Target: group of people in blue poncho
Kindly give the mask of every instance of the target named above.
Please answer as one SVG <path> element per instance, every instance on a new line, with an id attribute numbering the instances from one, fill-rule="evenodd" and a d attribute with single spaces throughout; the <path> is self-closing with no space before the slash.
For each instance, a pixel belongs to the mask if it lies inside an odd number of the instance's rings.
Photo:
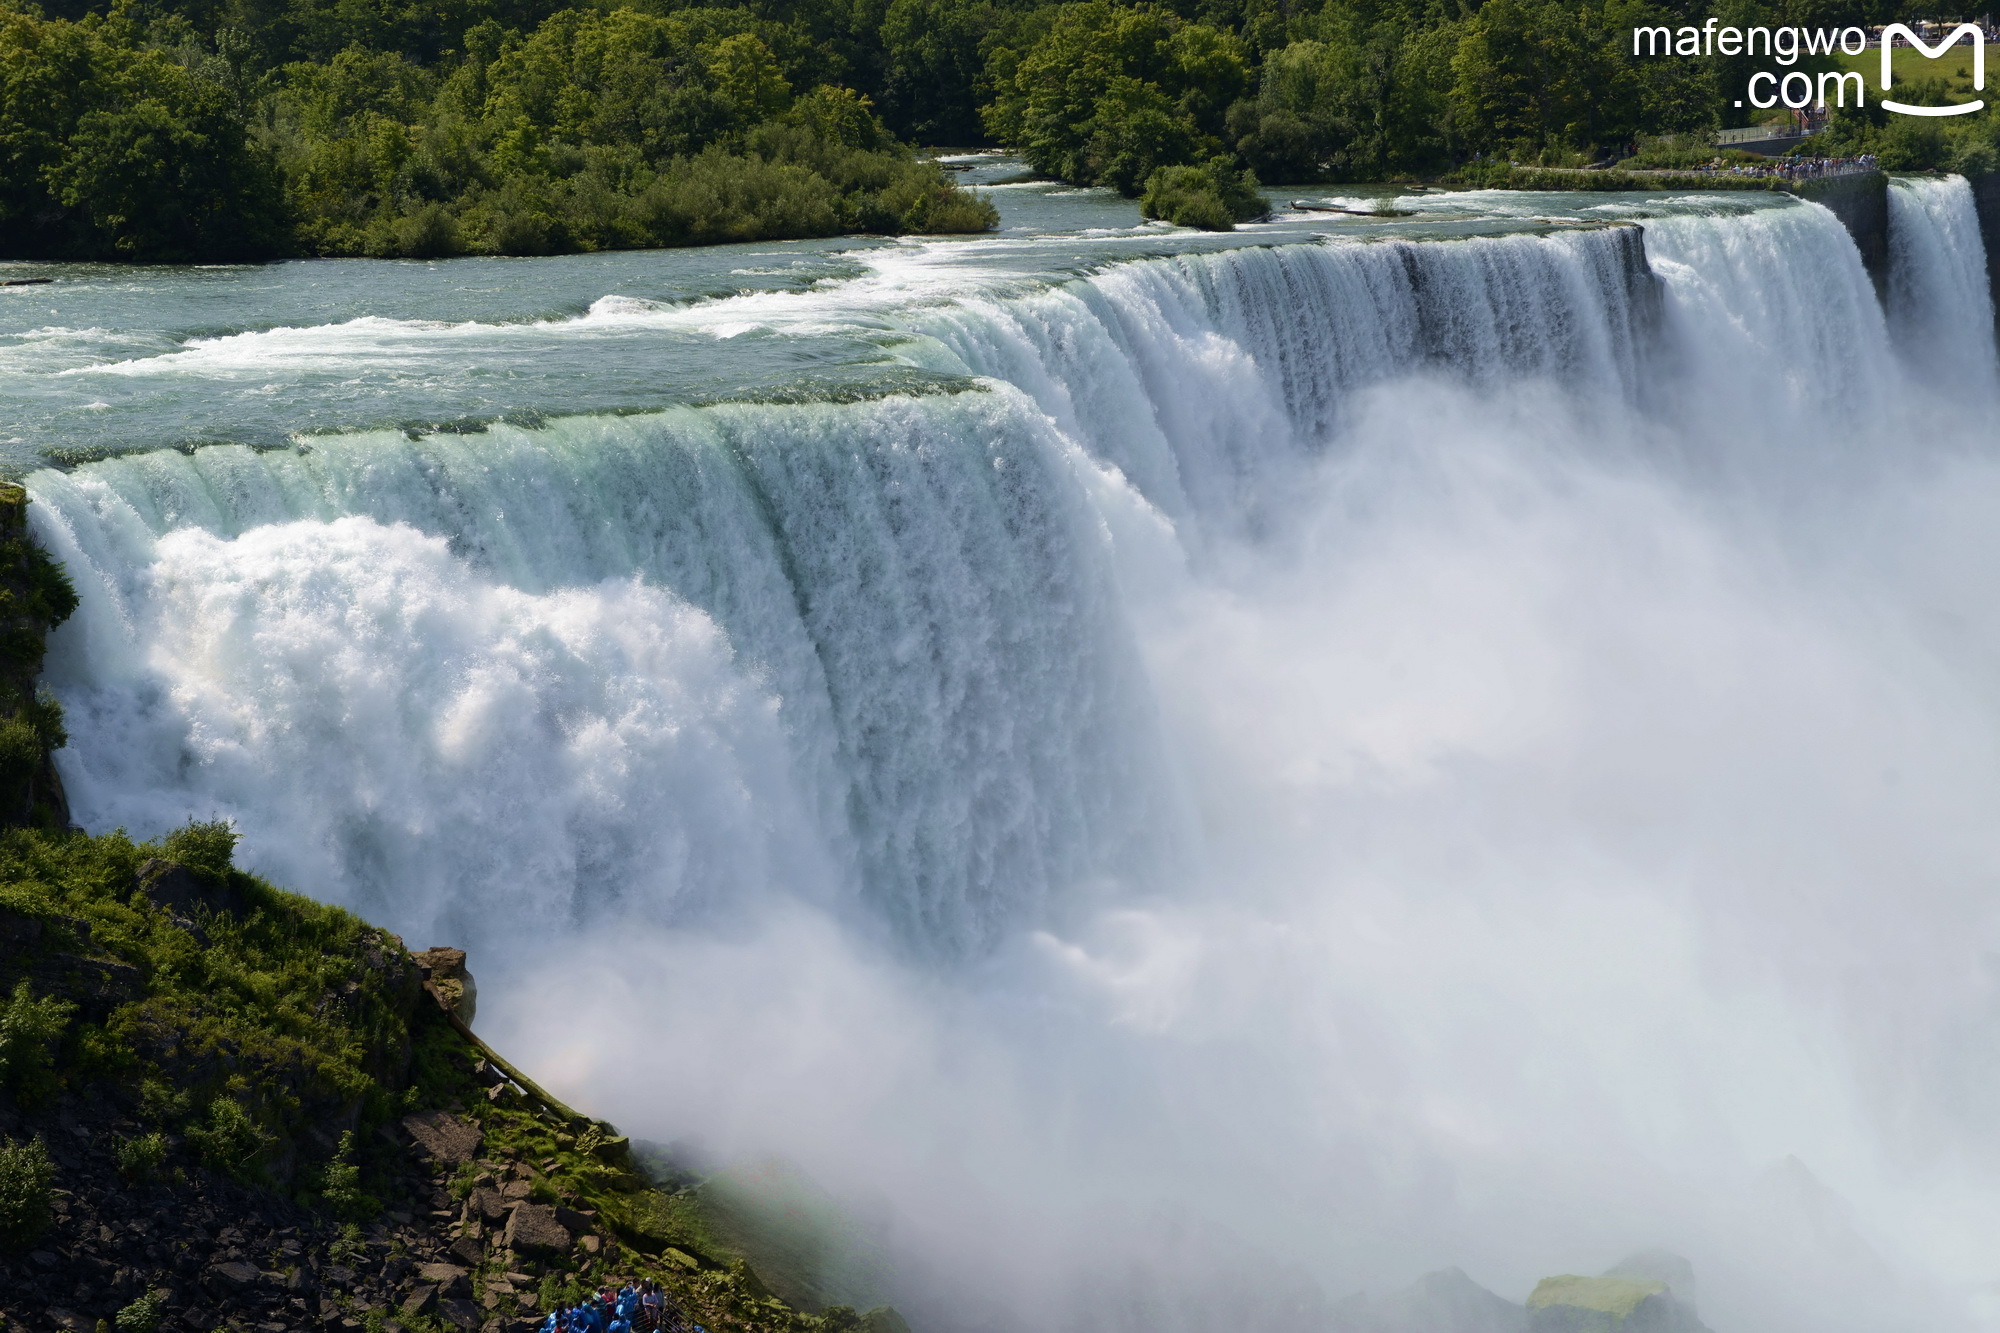
<path id="1" fill-rule="evenodd" d="M 673 1298 L 652 1282 L 627 1283 L 614 1292 L 608 1288 L 573 1304 L 557 1305 L 540 1325 L 538 1333 L 708 1333 L 685 1318 Z"/>

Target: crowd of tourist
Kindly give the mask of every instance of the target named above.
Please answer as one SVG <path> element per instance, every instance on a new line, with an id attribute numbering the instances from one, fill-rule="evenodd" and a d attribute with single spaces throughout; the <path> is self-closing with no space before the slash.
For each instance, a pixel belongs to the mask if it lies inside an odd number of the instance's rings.
<path id="1" fill-rule="evenodd" d="M 540 1326 L 539 1333 L 708 1333 L 705 1329 L 686 1318 L 673 1298 L 653 1282 L 628 1283 L 614 1292 L 608 1288 L 579 1302 L 555 1307 Z"/>
<path id="2" fill-rule="evenodd" d="M 1779 178 L 1787 180 L 1806 180 L 1871 172 L 1878 169 L 1877 159 L 1872 153 L 1854 157 L 1784 157 L 1772 159 L 1768 164 L 1740 164 L 1727 169 L 1728 174 Z"/>

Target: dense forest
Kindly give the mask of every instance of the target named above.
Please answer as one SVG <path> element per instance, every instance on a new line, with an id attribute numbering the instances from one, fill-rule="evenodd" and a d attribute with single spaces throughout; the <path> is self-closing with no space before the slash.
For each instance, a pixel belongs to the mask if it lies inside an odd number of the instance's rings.
<path id="1" fill-rule="evenodd" d="M 1633 58 L 1630 31 L 1640 23 L 1879 23 L 1904 0 L 1147 0 L 754 0 L 727 7 L 660 0 L 186 0 L 0 0 L 0 256 L 177 260 L 313 255 L 529 254 L 836 234 L 965 232 L 990 228 L 995 213 L 915 147 L 1007 145 L 1047 176 L 1140 196 L 1148 216 L 1219 228 L 1263 209 L 1256 183 L 1375 180 L 1445 173 L 1484 161 L 1580 166 L 1637 152 L 1704 155 L 1707 131 L 1746 114 L 1732 106 L 1753 65 L 1744 57 Z M 1941 126 L 1868 110 L 1839 118 L 1829 142 L 1906 167 L 1992 162 L 1991 113 Z"/>

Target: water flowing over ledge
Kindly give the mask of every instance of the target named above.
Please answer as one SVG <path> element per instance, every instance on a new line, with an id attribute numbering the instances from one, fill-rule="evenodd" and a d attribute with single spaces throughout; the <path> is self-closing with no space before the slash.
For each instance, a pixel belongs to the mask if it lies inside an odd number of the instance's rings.
<path id="1" fill-rule="evenodd" d="M 566 417 L 469 433 L 329 435 L 298 449 L 142 453 L 31 478 L 42 536 L 76 573 L 85 608 L 56 638 L 49 676 L 71 719 L 64 775 L 80 820 L 150 834 L 192 814 L 236 819 L 247 864 L 418 937 L 436 931 L 498 960 L 481 1007 L 623 1123 L 794 1153 L 835 1183 L 892 1193 L 937 1290 L 1058 1327 L 1285 1326 L 1288 1296 L 1461 1261 L 1502 1289 L 1596 1243 L 1621 1252 L 1674 1235 L 1716 1279 L 1716 1327 L 1861 1328 L 1919 1287 L 1927 1300 L 1980 1270 L 1949 1239 L 1991 1211 L 1992 1139 L 1949 1069 L 1985 1039 L 1983 807 L 2000 774 L 1972 737 L 2000 719 L 1980 666 L 2000 644 L 1981 516 L 2000 490 L 1975 414 L 1994 399 L 1992 311 L 1962 281 L 1984 264 L 1962 181 L 1896 187 L 1887 315 L 1838 221 L 1808 204 L 1458 241 L 1299 244 L 1120 263 L 1080 278 L 874 305 L 862 322 L 904 369 L 976 381 L 971 391 Z M 1795 1153 L 1867 1205 L 1852 1234 L 1919 1277 L 1888 1288 L 1797 1238 L 1828 1222 L 1731 1191 Z M 579 995 L 556 983 L 574 958 L 642 938 L 667 964 Z M 1186 1247 L 1287 1274 L 1245 1306 Z M 1172 1292 L 1184 1318 L 1139 1303 L 1133 1291 Z M 743 317 L 775 339 L 767 300 Z"/>

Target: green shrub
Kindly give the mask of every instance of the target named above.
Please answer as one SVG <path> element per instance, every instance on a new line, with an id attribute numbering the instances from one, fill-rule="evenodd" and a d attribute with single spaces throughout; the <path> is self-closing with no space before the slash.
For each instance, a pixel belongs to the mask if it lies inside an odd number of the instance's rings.
<path id="1" fill-rule="evenodd" d="M 54 1051 L 65 1030 L 75 1005 L 55 997 L 34 999 L 27 979 L 18 982 L 9 1000 L 0 1009 L 0 1086 L 4 1086 L 25 1104 L 37 1104 L 54 1091 L 55 1083 L 52 1071 Z"/>
<path id="2" fill-rule="evenodd" d="M 342 1132 L 335 1155 L 326 1167 L 323 1197 L 330 1210 L 344 1222 L 357 1223 L 373 1217 L 382 1210 L 380 1201 L 362 1190 L 360 1182 L 360 1167 L 353 1161 L 354 1137 L 351 1131 Z"/>
<path id="3" fill-rule="evenodd" d="M 1142 215 L 1189 227 L 1220 231 L 1232 230 L 1236 222 L 1250 220 L 1269 212 L 1269 202 L 1257 194 L 1255 176 L 1248 171 L 1236 171 L 1225 158 L 1215 158 L 1206 166 L 1173 166 L 1156 169 L 1148 179 L 1141 200 Z"/>
<path id="4" fill-rule="evenodd" d="M 1704 167 L 1717 158 L 1719 150 L 1704 134 L 1683 134 L 1657 137 L 1641 142 L 1638 153 L 1619 165 L 1636 169 L 1684 170 Z"/>
<path id="5" fill-rule="evenodd" d="M 0 1248 L 21 1249 L 32 1243 L 46 1231 L 52 1217 L 50 1192 L 54 1177 L 54 1165 L 42 1141 L 38 1138 L 25 1142 L 0 1141 Z"/>
<path id="6" fill-rule="evenodd" d="M 1874 146 L 1880 167 L 1886 171 L 1920 171 L 1934 169 L 1944 162 L 1948 150 L 1946 129 L 1930 120 L 1908 117 L 1899 117 L 1876 138 Z"/>
<path id="7" fill-rule="evenodd" d="M 167 1147 L 164 1135 L 156 1131 L 140 1136 L 121 1140 L 115 1149 L 119 1172 L 132 1181 L 147 1181 L 155 1176 L 164 1160 Z"/>
<path id="8" fill-rule="evenodd" d="M 166 1308 L 164 1300 L 156 1293 L 149 1292 L 142 1295 L 119 1311 L 115 1317 L 115 1326 L 119 1333 L 155 1333 L 164 1319 Z"/>
<path id="9" fill-rule="evenodd" d="M 194 821 L 168 834 L 162 847 L 164 857 L 203 877 L 215 880 L 225 879 L 232 868 L 233 852 L 239 837 L 232 824 L 224 820 L 206 822 Z"/>
<path id="10" fill-rule="evenodd" d="M 140 1114 L 143 1119 L 157 1125 L 174 1125 L 185 1119 L 190 1111 L 189 1097 L 185 1090 L 178 1090 L 162 1079 L 143 1079 L 140 1086 Z"/>
<path id="11" fill-rule="evenodd" d="M 1950 155 L 1949 170 L 1975 179 L 2000 172 L 2000 152 L 1992 143 L 1982 139 L 1967 138 L 1958 142 Z"/>
<path id="12" fill-rule="evenodd" d="M 10 817 L 24 815 L 46 754 L 40 737 L 30 719 L 17 716 L 0 720 L 0 810 Z"/>
<path id="13" fill-rule="evenodd" d="M 423 259 L 447 257 L 463 253 L 465 248 L 456 220 L 441 204 L 432 203 L 397 221 L 392 230 L 394 252 L 404 257 Z"/>
<path id="14" fill-rule="evenodd" d="M 258 1125 L 237 1100 L 219 1095 L 210 1104 L 205 1120 L 188 1128 L 186 1135 L 188 1142 L 205 1165 L 240 1175 L 245 1174 L 257 1157 L 271 1145 L 272 1137 Z"/>

